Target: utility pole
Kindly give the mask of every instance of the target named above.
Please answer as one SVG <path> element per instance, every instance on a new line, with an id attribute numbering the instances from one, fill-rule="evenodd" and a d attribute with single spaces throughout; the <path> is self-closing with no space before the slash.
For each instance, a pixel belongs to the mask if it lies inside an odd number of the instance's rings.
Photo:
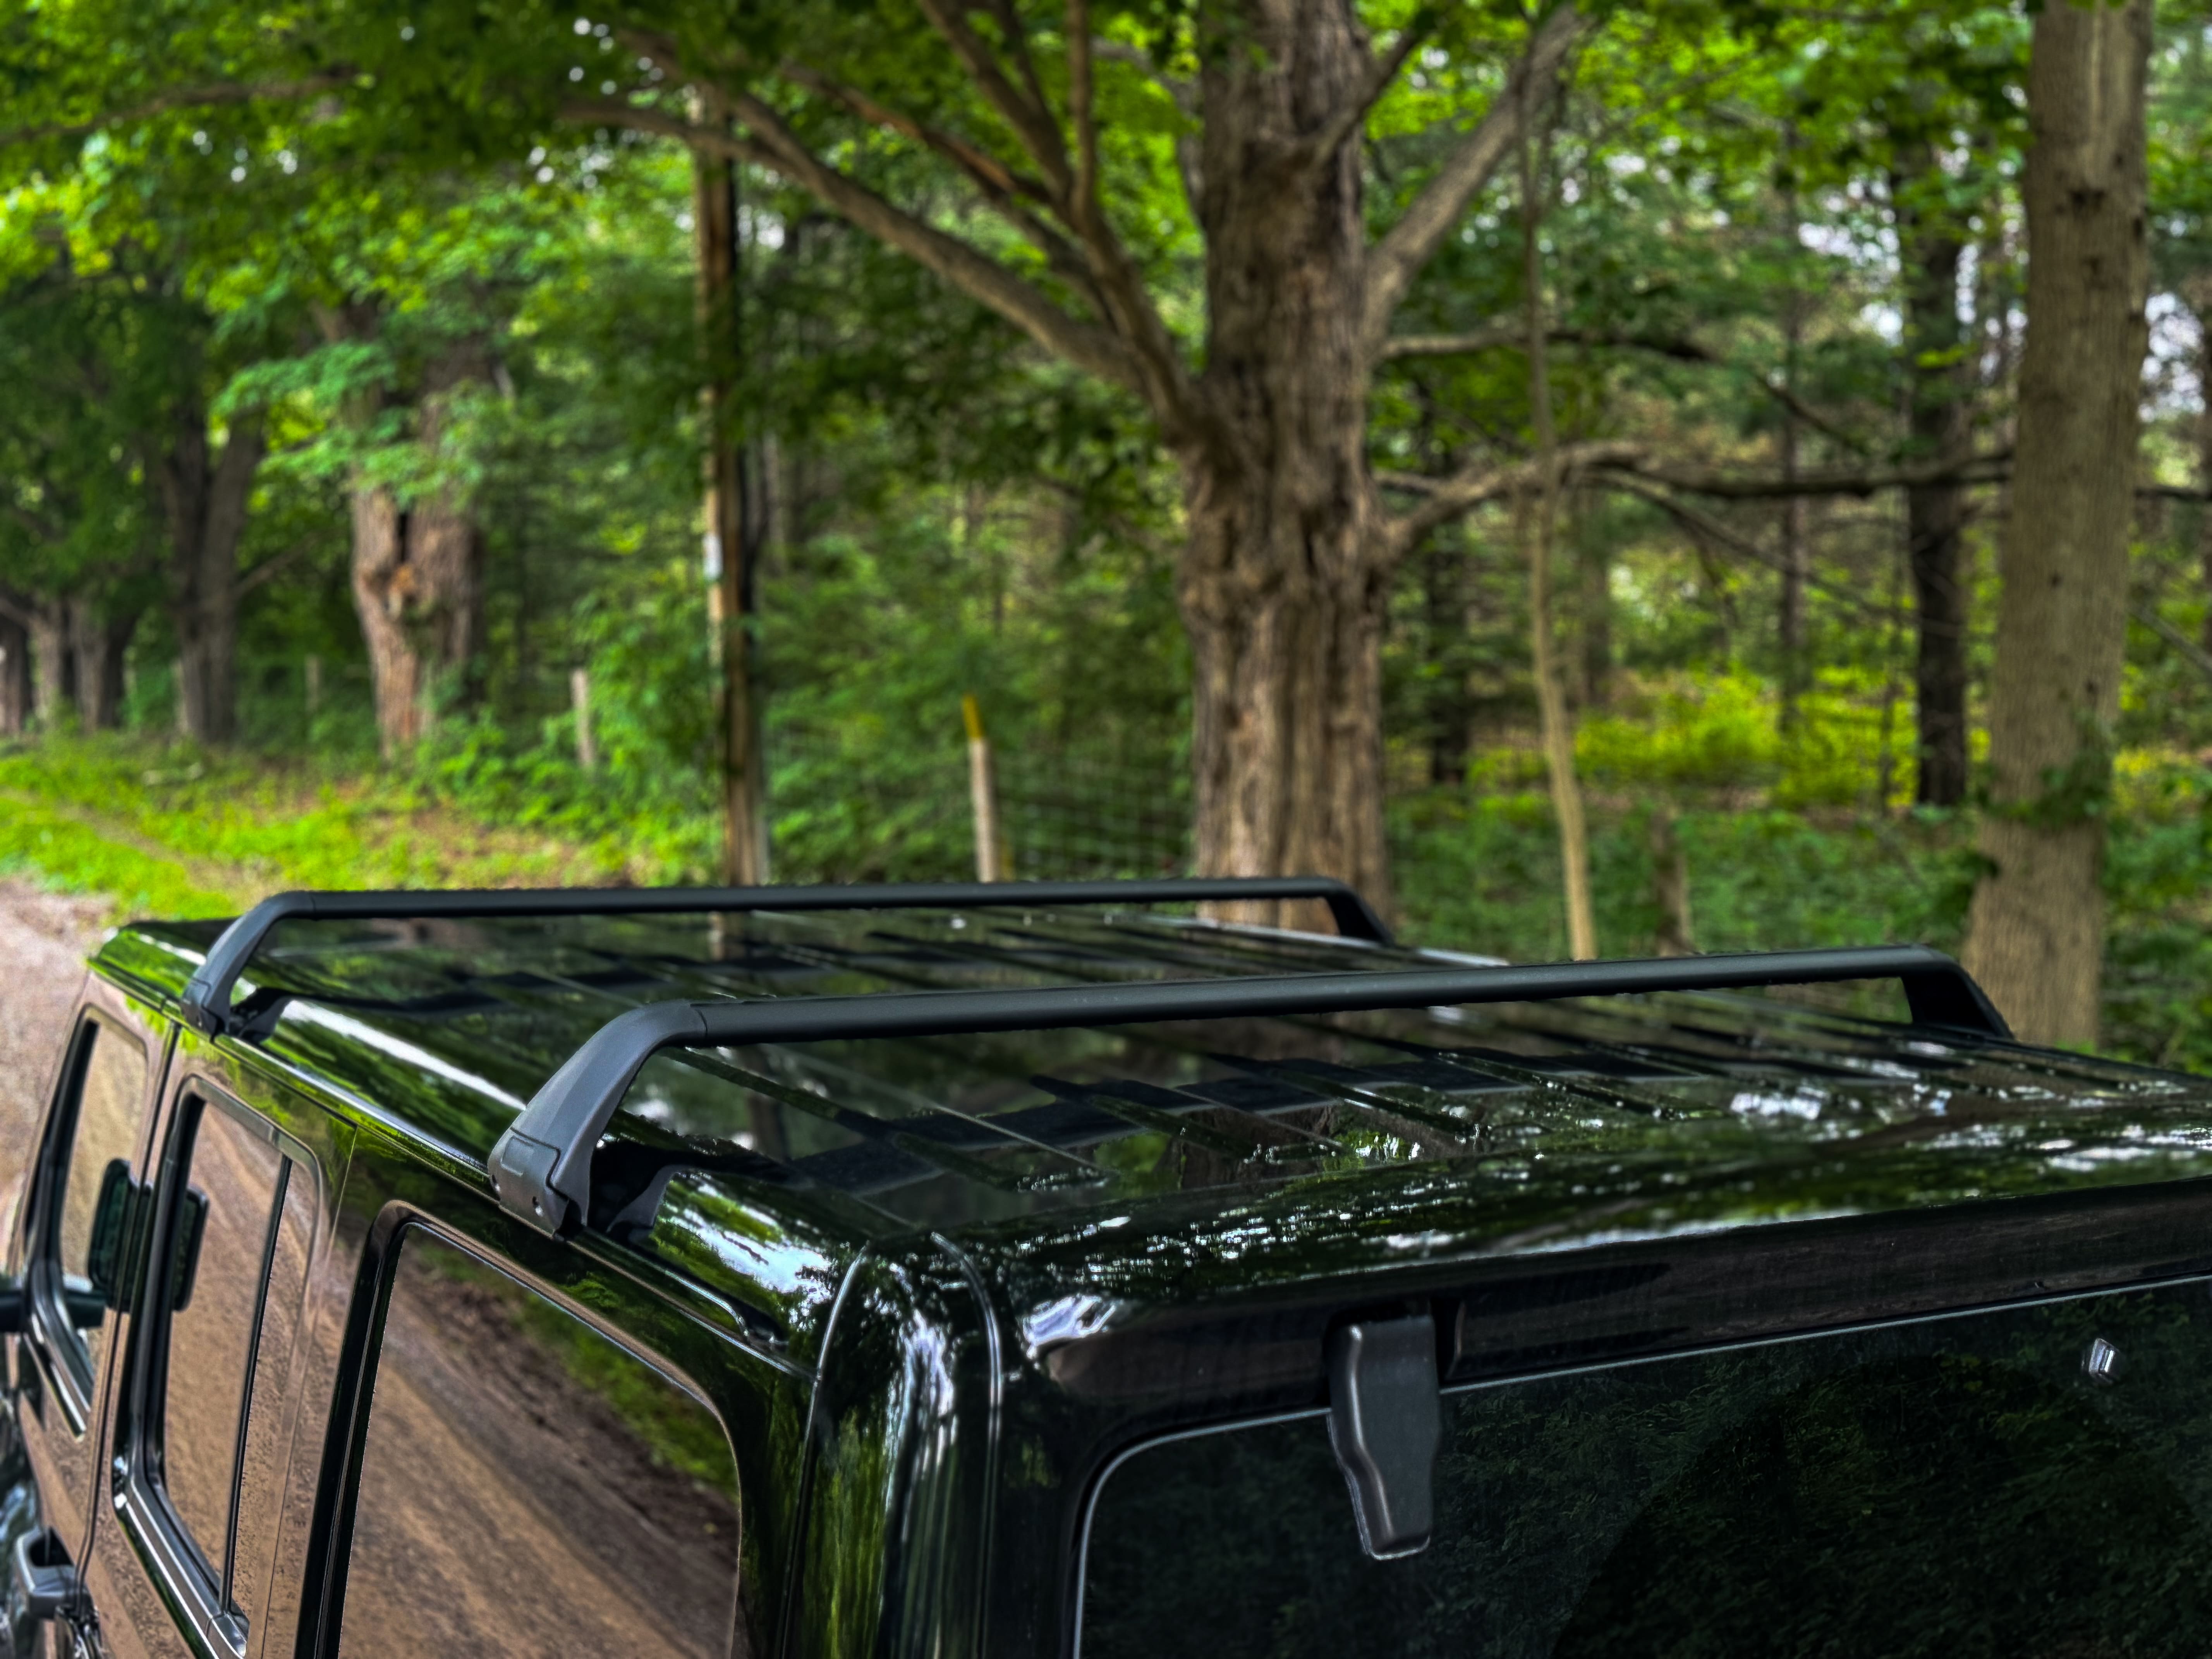
<path id="1" fill-rule="evenodd" d="M 756 447 L 746 441 L 739 408 L 744 347 L 738 166 L 733 161 L 693 151 L 700 331 L 705 356 L 702 398 L 705 449 L 704 551 L 715 676 L 720 781 L 723 805 L 722 880 L 735 886 L 763 884 L 769 878 L 763 757 L 755 661 L 756 579 L 768 518 Z"/>

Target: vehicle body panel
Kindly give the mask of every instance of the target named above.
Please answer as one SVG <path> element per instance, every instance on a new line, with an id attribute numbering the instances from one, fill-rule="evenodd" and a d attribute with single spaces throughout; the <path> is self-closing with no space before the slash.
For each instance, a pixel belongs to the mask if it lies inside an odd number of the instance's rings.
<path id="1" fill-rule="evenodd" d="M 1459 1389 L 2212 1274 L 2212 1083 L 1819 1009 L 1706 998 L 714 1051 L 654 1060 L 601 1146 L 590 1226 L 550 1239 L 501 1210 L 484 1174 L 491 1145 L 574 1046 L 614 1013 L 666 995 L 777 995 L 1419 963 L 1415 953 L 1178 923 L 1016 915 L 653 921 L 291 924 L 244 987 L 266 1018 L 253 1038 L 182 1036 L 165 1101 L 198 1078 L 261 1112 L 313 1158 L 320 1204 L 301 1326 L 282 1404 L 284 1474 L 241 1507 L 268 1601 L 248 1632 L 249 1656 L 337 1652 L 349 1522 L 398 1242 L 410 1226 L 448 1237 L 686 1385 L 720 1418 L 738 1462 L 742 1649 L 760 1655 L 1066 1655 L 1077 1643 L 1084 1523 L 1109 1468 L 1160 1437 L 1325 1408 L 1325 1340 L 1346 1318 L 1420 1309 L 1436 1319 L 1441 1382 Z M 93 1597 L 117 1635 L 176 1621 L 146 1522 L 127 1499 L 93 1529 Z M 102 952 L 93 1000 L 121 1007 L 125 987 L 164 1030 L 214 930 L 180 923 L 125 929 Z M 5 1526 L 70 1476 L 47 1432 L 0 1513 Z M 17 1342 L 18 1419 L 39 1425 L 46 1381 Z"/>

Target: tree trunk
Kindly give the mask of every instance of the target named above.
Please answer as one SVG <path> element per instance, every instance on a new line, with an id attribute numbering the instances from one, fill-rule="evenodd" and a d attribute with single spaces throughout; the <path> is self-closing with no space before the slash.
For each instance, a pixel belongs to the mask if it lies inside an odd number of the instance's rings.
<path id="1" fill-rule="evenodd" d="M 1215 875 L 1326 874 L 1352 882 L 1387 913 L 1392 908 L 1383 821 L 1380 649 L 1394 545 L 1376 497 L 1364 455 L 1365 364 L 1358 337 L 1366 259 L 1358 144 L 1345 143 L 1325 158 L 1293 164 L 1303 140 L 1359 95 L 1367 62 L 1364 38 L 1345 0 L 1310 0 L 1281 8 L 1253 7 L 1232 21 L 1203 10 L 1201 214 L 1207 240 L 1208 338 L 1196 429 L 1170 430 L 1182 481 L 1188 538 L 1178 568 L 1178 599 L 1194 653 L 1194 774 L 1198 871 Z M 1222 907 L 1231 920 L 1327 927 L 1320 905 Z"/>
<path id="2" fill-rule="evenodd" d="M 32 696 L 29 632 L 17 616 L 0 611 L 0 738 L 21 737 L 30 722 Z"/>
<path id="3" fill-rule="evenodd" d="M 744 344 L 737 164 L 726 160 L 694 155 L 694 210 L 697 263 L 696 307 L 704 356 L 702 412 L 704 441 L 704 512 L 718 742 L 719 786 L 723 805 L 722 878 L 733 886 L 764 884 L 769 880 L 769 846 L 762 714 L 755 659 L 755 615 L 758 570 L 769 521 L 758 445 L 737 430 Z"/>
<path id="4" fill-rule="evenodd" d="M 1967 499 L 1964 486 L 1947 483 L 1907 489 L 1906 536 L 1918 623 L 1916 683 L 1918 730 L 1917 799 L 1923 805 L 1951 807 L 1963 803 L 1967 788 L 1966 598 L 1960 571 Z M 1934 460 L 1958 453 L 1972 436 L 1965 363 L 1966 337 L 1958 307 L 1958 282 L 1964 245 L 1959 233 L 1916 197 L 1923 181 L 1940 182 L 1941 168 L 1927 143 L 1905 146 L 1893 186 L 1905 285 L 1904 352 L 1908 390 L 1909 456 Z"/>
<path id="5" fill-rule="evenodd" d="M 471 678 L 481 652 L 483 628 L 483 538 L 465 490 L 447 474 L 404 509 L 390 488 L 358 477 L 353 489 L 350 577 L 370 663 L 380 748 L 388 760 L 426 736 L 435 698 L 445 690 L 466 702 L 478 690 Z M 436 477 L 451 441 L 454 399 L 469 388 L 489 381 L 491 364 L 479 343 L 465 341 L 448 347 L 430 366 L 419 407 L 416 434 Z M 374 325 L 351 315 L 325 325 L 355 333 Z"/>
<path id="6" fill-rule="evenodd" d="M 1193 642 L 1194 684 L 1194 774 L 1199 797 L 1197 867 L 1207 874 L 1325 873 L 1347 879 L 1374 900 L 1389 890 L 1381 823 L 1380 654 L 1383 607 L 1379 584 L 1363 584 L 1356 568 L 1333 582 L 1317 573 L 1279 573 L 1267 584 L 1237 582 L 1255 563 L 1252 520 L 1280 505 L 1274 500 L 1210 501 L 1187 485 L 1192 505 L 1188 562 L 1225 571 L 1216 580 L 1181 581 L 1183 616 Z M 1326 931 L 1323 915 L 1278 916 L 1268 903 L 1224 911 L 1229 919 L 1272 923 L 1282 920 Z M 1342 538 L 1327 562 L 1356 568 L 1360 555 Z"/>
<path id="7" fill-rule="evenodd" d="M 1558 505 L 1557 439 L 1550 394 L 1539 231 L 1544 207 L 1537 194 L 1539 175 L 1532 136 L 1533 116 L 1524 110 L 1519 146 L 1525 348 L 1535 457 L 1541 479 L 1531 536 L 1528 532 L 1529 501 L 1524 489 L 1515 504 L 1530 571 L 1529 600 L 1533 672 L 1538 699 L 1542 739 L 1560 847 L 1564 900 L 1570 956 L 1577 961 L 1594 958 L 1597 949 L 1583 802 L 1576 763 L 1574 721 L 1565 699 L 1556 659 L 1556 640 L 1551 602 L 1554 532 Z"/>
<path id="8" fill-rule="evenodd" d="M 351 583 L 368 657 L 380 747 L 387 761 L 418 741 L 422 734 L 422 690 L 420 659 L 404 621 L 416 577 L 406 563 L 406 528 L 394 495 L 387 489 L 357 482 L 352 495 Z"/>
<path id="9" fill-rule="evenodd" d="M 1778 643 L 1780 655 L 1778 729 L 1786 733 L 1796 729 L 1801 696 L 1809 680 L 1806 633 L 1806 594 L 1809 574 L 1808 501 L 1793 495 L 1782 507 Z M 1792 400 L 1784 404 L 1778 440 L 1778 473 L 1786 483 L 1796 480 L 1800 460 L 1801 426 L 1794 402 L 1798 392 L 1807 300 L 1793 278 L 1783 301 L 1784 338 L 1784 384 Z M 1783 198 L 1789 257 L 1794 260 L 1802 253 L 1799 205 L 1794 179 L 1785 187 Z M 1784 130 L 1784 156 L 1794 156 L 1797 136 L 1794 126 Z"/>
<path id="10" fill-rule="evenodd" d="M 238 617 L 238 555 L 245 528 L 253 478 L 265 451 L 265 434 L 258 410 L 234 416 L 221 455 L 210 461 L 207 410 L 196 395 L 182 398 L 172 415 L 169 443 L 154 469 L 168 538 L 171 617 L 179 645 L 180 725 L 186 736 L 205 744 L 228 744 L 235 734 Z"/>
<path id="11" fill-rule="evenodd" d="M 74 659 L 76 710 L 81 729 L 87 733 L 118 729 L 121 724 L 125 657 L 139 617 L 136 611 L 110 615 L 91 600 L 70 601 L 66 610 L 70 650 Z"/>
<path id="12" fill-rule="evenodd" d="M 2005 535 L 1991 714 L 1992 801 L 1979 843 L 1990 870 L 1976 889 L 1969 916 L 1966 961 L 2021 1036 L 2033 1042 L 2088 1045 L 2096 1042 L 2105 916 L 2101 884 L 2104 820 L 2124 649 L 2129 537 L 2136 465 L 2147 291 L 2145 80 L 2152 26 L 2149 0 L 2113 7 L 2047 6 L 2035 18 L 2028 87 L 2030 135 L 2022 187 L 2028 240 L 2027 332 L 2020 380 L 2018 449 Z"/>
<path id="13" fill-rule="evenodd" d="M 2190 297 L 2199 330 L 2199 380 L 2202 405 L 2197 426 L 2198 450 L 2198 488 L 2208 495 L 2198 505 L 2197 533 L 2201 574 L 2208 600 L 2212 600 L 2212 272 L 2197 277 Z M 2202 633 L 2205 650 L 2212 653 L 2212 603 L 2208 603 Z"/>
<path id="14" fill-rule="evenodd" d="M 65 724 L 72 699 L 70 651 L 67 608 L 63 601 L 43 600 L 34 603 L 28 629 L 33 672 L 33 720 L 41 733 L 58 731 Z"/>

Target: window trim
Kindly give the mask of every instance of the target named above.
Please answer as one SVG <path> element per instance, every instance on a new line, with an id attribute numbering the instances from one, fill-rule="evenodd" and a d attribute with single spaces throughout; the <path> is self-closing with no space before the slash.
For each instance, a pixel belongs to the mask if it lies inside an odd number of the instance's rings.
<path id="1" fill-rule="evenodd" d="M 57 1086 L 49 1100 L 45 1128 L 33 1166 L 35 1188 L 24 1224 L 30 1344 L 58 1398 L 71 1435 L 80 1439 L 89 1431 L 101 1385 L 86 1345 L 70 1323 L 62 1298 L 64 1273 L 59 1258 L 60 1209 L 56 1201 L 76 1171 L 76 1135 L 81 1119 L 82 1093 L 94 1054 L 101 1041 L 127 1039 L 136 1045 L 143 1061 L 137 1137 L 130 1156 L 134 1172 L 145 1160 L 159 1071 L 151 1036 L 121 1011 L 98 1000 L 79 1006 Z"/>
<path id="2" fill-rule="evenodd" d="M 249 1426 L 275 1250 L 288 1198 L 300 1179 L 310 1183 L 316 1228 L 323 1224 L 325 1189 L 318 1161 L 304 1143 L 205 1076 L 193 1071 L 176 1079 L 163 1128 L 161 1158 L 155 1167 L 155 1213 L 143 1267 L 143 1336 L 134 1336 L 124 1391 L 127 1413 L 116 1449 L 116 1505 L 127 1533 L 164 1599 L 193 1629 L 204 1649 L 244 1657 L 251 1633 L 247 1620 L 235 1604 L 236 1540 L 242 1497 L 243 1450 Z M 167 1276 L 154 1270 L 170 1259 L 181 1187 L 190 1181 L 189 1152 L 196 1147 L 199 1126 L 211 1109 L 276 1149 L 283 1160 L 271 1208 L 264 1224 L 254 1315 L 234 1427 L 222 1569 L 218 1572 L 170 1499 L 161 1472 L 172 1312 L 167 1304 Z"/>

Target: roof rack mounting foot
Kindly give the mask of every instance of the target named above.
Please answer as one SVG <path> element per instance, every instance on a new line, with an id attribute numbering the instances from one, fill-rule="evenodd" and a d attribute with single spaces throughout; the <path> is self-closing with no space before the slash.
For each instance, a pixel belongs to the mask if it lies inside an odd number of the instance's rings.
<path id="1" fill-rule="evenodd" d="M 1350 1491 L 1363 1549 L 1371 1559 L 1388 1559 L 1417 1553 L 1429 1543 L 1433 1526 L 1433 1471 L 1442 1435 L 1436 1326 L 1431 1313 L 1412 1316 L 1360 1321 L 1338 1327 L 1328 1339 L 1330 1439 Z"/>

